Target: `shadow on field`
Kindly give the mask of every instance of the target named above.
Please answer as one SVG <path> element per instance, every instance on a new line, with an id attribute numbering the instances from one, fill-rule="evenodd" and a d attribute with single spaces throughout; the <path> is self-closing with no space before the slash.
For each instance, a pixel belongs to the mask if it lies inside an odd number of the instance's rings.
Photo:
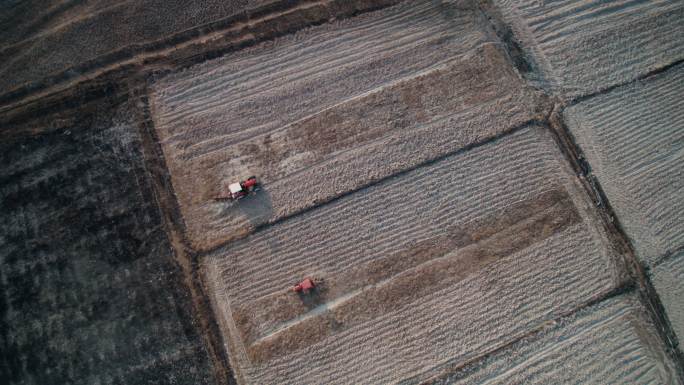
<path id="1" fill-rule="evenodd" d="M 252 227 L 257 227 L 269 221 L 273 215 L 273 208 L 270 193 L 262 187 L 255 193 L 249 195 L 234 203 L 237 212 L 249 222 Z"/>

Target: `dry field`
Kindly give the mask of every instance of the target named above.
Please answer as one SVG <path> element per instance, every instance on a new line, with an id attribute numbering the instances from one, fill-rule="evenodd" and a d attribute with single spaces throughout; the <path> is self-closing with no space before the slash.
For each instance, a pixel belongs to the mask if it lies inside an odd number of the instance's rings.
<path id="1" fill-rule="evenodd" d="M 680 341 L 684 340 L 684 300 L 684 287 L 681 282 L 684 282 L 684 252 L 680 251 L 655 265 L 652 270 L 651 278 L 664 306 L 675 333 Z"/>
<path id="2" fill-rule="evenodd" d="M 92 68 L 130 56 L 136 46 L 151 44 L 194 27 L 205 25 L 236 14 L 245 10 L 263 5 L 269 1 L 242 1 L 236 0 L 224 1 L 206 0 L 190 2 L 183 1 L 153 0 L 136 1 L 122 0 L 114 2 L 101 0 L 91 1 L 59 1 L 55 0 L 41 1 L 31 0 L 18 2 L 10 1 L 0 3 L 0 25 L 12 25 L 14 27 L 0 30 L 0 90 L 7 91 L 23 85 L 39 82 L 44 78 L 65 71 L 85 72 Z"/>
<path id="3" fill-rule="evenodd" d="M 56 384 L 201 384 L 233 385 L 306 384 L 684 384 L 682 288 L 684 227 L 683 163 L 684 7 L 681 1 L 344 0 L 138 1 L 29 1 L 0 3 L 0 303 L 0 383 L 13 385 Z M 258 176 L 263 189 L 237 203 L 212 199 L 224 185 L 252 175 Z M 311 294 L 296 294 L 291 287 L 306 276 L 318 282 Z"/>
<path id="4" fill-rule="evenodd" d="M 684 26 L 681 21 L 684 17 L 684 2 L 676 0 L 638 1 L 563 0 L 550 3 L 533 0 L 518 1 L 510 0 L 493 0 L 501 9 L 501 14 L 515 32 L 525 49 L 531 53 L 531 62 L 539 73 L 535 75 L 541 86 L 553 93 L 571 98 L 591 94 L 617 84 L 623 84 L 655 70 L 666 67 L 670 64 L 684 59 Z"/>
<path id="5" fill-rule="evenodd" d="M 577 104 L 567 109 L 565 113 L 566 121 L 597 177 L 642 260 L 650 265 L 663 256 L 684 246 L 684 144 L 684 66 L 679 65 L 666 73 L 626 86 Z"/>
<path id="6" fill-rule="evenodd" d="M 569 313 L 617 288 L 622 282 L 618 263 L 548 132 L 532 127 L 389 179 L 314 210 L 269 227 L 212 254 L 208 260 L 208 276 L 223 328 L 229 338 L 230 356 L 240 380 L 250 384 L 285 383 L 390 383 L 403 380 L 448 361 L 463 362 L 520 336 L 541 323 Z M 325 280 L 318 294 L 303 300 L 289 289 L 303 275 Z"/>
<path id="7" fill-rule="evenodd" d="M 673 366 L 659 344 L 656 331 L 649 319 L 643 306 L 635 296 L 623 295 L 587 308 L 548 326 L 538 335 L 524 340 L 469 368 L 445 369 L 421 385 L 510 384 L 625 384 L 676 384 Z M 406 381 L 400 385 L 418 384 L 418 381 Z"/>
<path id="8" fill-rule="evenodd" d="M 473 6 L 439 5 L 433 2 L 414 2 L 346 21 L 315 28 L 171 75 L 154 84 L 151 100 L 155 122 L 191 241 L 197 249 L 208 249 L 240 236 L 262 224 L 272 222 L 375 181 L 507 131 L 530 120 L 543 118 L 551 109 L 540 93 L 525 85 L 513 69 L 480 14 Z M 266 191 L 244 205 L 212 201 L 224 182 L 253 175 L 260 175 Z"/>

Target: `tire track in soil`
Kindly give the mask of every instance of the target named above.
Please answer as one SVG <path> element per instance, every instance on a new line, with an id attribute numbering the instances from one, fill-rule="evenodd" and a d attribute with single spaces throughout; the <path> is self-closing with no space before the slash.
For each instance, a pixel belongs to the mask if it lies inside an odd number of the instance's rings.
<path id="1" fill-rule="evenodd" d="M 294 68 L 274 68 L 292 77 L 291 83 L 280 78 L 278 85 L 241 101 L 239 95 L 251 95 L 252 88 L 229 87 L 214 95 L 216 79 L 240 79 L 240 71 L 230 70 L 262 58 L 270 69 L 273 55 L 286 47 L 304 45 L 318 29 L 287 42 L 252 50 L 247 54 L 195 70 L 203 79 L 197 80 L 187 72 L 155 84 L 156 98 L 154 104 L 160 112 L 156 123 L 193 245 L 199 250 L 207 251 L 243 236 L 262 224 L 271 222 L 382 178 L 535 119 L 543 119 L 549 106 L 542 94 L 523 84 L 497 43 L 479 43 L 491 40 L 479 12 L 474 7 L 460 16 L 458 27 L 464 34 L 448 32 L 437 44 L 431 34 L 420 46 L 420 52 L 407 54 L 400 50 L 370 64 L 366 54 L 344 68 L 328 68 L 325 62 L 314 63 L 322 74 L 312 80 L 299 73 L 305 66 L 297 61 Z M 235 178 L 243 174 L 260 174 L 267 196 L 263 202 L 258 196 L 238 207 L 212 200 L 224 179 Z M 453 27 L 430 12 L 419 9 L 421 24 L 448 30 Z M 423 61 L 435 45 L 451 48 L 439 54 L 444 63 L 436 67 Z M 189 87 L 198 94 L 186 100 L 175 98 Z M 327 86 L 307 91 L 323 75 Z M 413 26 L 410 12 L 396 22 Z M 368 16 L 369 20 L 381 23 L 384 14 Z M 297 180 L 317 180 L 317 184 L 301 184 Z M 351 53 L 356 51 L 356 44 L 344 48 Z M 232 127 L 248 128 L 248 134 Z M 368 71 L 378 76 L 364 77 Z M 365 37 L 361 35 L 354 38 L 363 42 Z M 292 98 L 294 105 L 284 103 Z"/>
<path id="2" fill-rule="evenodd" d="M 649 315 L 657 329 L 668 355 L 676 365 L 678 379 L 680 383 L 684 383 L 684 354 L 681 349 L 676 335 L 668 318 L 664 307 L 654 287 L 648 274 L 646 274 L 647 268 L 638 260 L 636 252 L 610 202 L 599 182 L 593 174 L 584 154 L 563 120 L 563 111 L 566 105 L 558 103 L 549 120 L 549 127 L 564 155 L 577 174 L 587 195 L 594 201 L 597 213 L 611 241 L 620 252 L 624 259 L 627 270 L 638 288 L 638 294 L 647 307 Z M 659 69 L 656 73 L 662 73 Z M 646 77 L 652 75 L 647 73 Z"/>
<path id="3" fill-rule="evenodd" d="M 540 326 L 531 333 L 523 336 L 515 342 L 476 358 L 464 365 L 447 364 L 435 371 L 417 376 L 396 385 L 451 385 L 477 383 L 485 383 L 489 385 L 508 383 L 544 384 L 553 383 L 608 383 L 613 384 L 656 383 L 673 384 L 672 372 L 662 368 L 660 360 L 665 352 L 650 344 L 659 338 L 639 297 L 635 286 L 629 285 L 617 290 L 596 301 L 588 303 L 571 313 Z"/>
<path id="4" fill-rule="evenodd" d="M 577 147 L 573 142 L 570 135 L 567 131 L 563 133 L 563 129 L 562 120 L 556 116 L 551 119 L 552 132 L 560 132 L 558 140 L 576 171 L 588 180 L 591 180 L 590 172 L 588 166 L 585 164 Z M 622 240 L 620 237 L 620 228 L 619 223 L 613 215 L 608 202 L 603 195 L 597 182 L 594 181 L 588 182 L 584 180 L 587 193 L 596 200 L 599 206 L 599 211 L 604 219 L 604 222 L 609 224 L 605 227 L 610 230 L 617 230 L 615 237 L 618 239 L 617 244 L 626 244 L 629 249 L 629 243 L 622 233 Z M 663 321 L 658 318 L 663 317 L 662 306 L 659 309 L 657 296 L 654 291 L 646 289 L 646 298 L 655 310 L 655 320 Z M 172 221 L 176 227 L 184 223 L 177 212 Z M 166 187 L 161 188 L 162 194 L 167 194 L 173 190 L 167 180 Z M 644 285 L 648 287 L 651 283 L 639 280 L 640 287 Z M 582 96 L 582 100 L 593 97 L 591 95 Z M 670 66 L 653 72 L 666 71 Z M 162 174 L 167 171 L 163 166 L 160 171 Z M 183 249 L 187 249 L 187 246 L 178 245 Z M 614 88 L 610 88 L 601 92 L 606 92 Z M 662 328 L 662 321 L 658 323 Z M 179 233 L 183 233 L 181 228 Z M 667 334 L 667 329 L 663 333 Z M 667 341 L 667 336 L 663 338 Z M 608 205 L 607 209 L 604 205 Z M 168 211 L 167 207 L 164 211 Z M 639 268 L 635 269 L 639 272 Z M 197 278 L 192 279 L 197 281 Z M 649 76 L 648 74 L 643 76 Z"/>
<path id="5" fill-rule="evenodd" d="M 518 2 L 509 0 L 492 0 L 500 9 L 506 24 L 513 30 L 527 51 L 527 56 L 535 65 L 534 78 L 538 85 L 557 97 L 567 101 L 589 95 L 632 80 L 682 60 L 684 30 L 680 21 L 684 15 L 684 8 L 679 1 L 635 1 L 631 0 L 610 2 L 594 1 L 566 1 L 551 3 L 541 3 L 531 0 Z"/>
<path id="6" fill-rule="evenodd" d="M 242 340 L 249 345 L 248 350 L 252 363 L 262 363 L 274 357 L 298 350 L 315 343 L 331 335 L 396 309 L 405 303 L 412 302 L 433 291 L 432 287 L 448 283 L 452 284 L 497 259 L 502 258 L 528 247 L 580 221 L 580 217 L 567 193 L 559 191 L 550 191 L 524 202 L 518 203 L 491 217 L 478 219 L 464 228 L 448 230 L 444 236 L 421 241 L 412 248 L 353 268 L 340 276 L 324 277 L 325 282 L 311 304 L 306 304 L 291 292 L 277 295 L 241 306 L 232 313 L 242 334 Z M 262 318 L 255 320 L 254 308 L 267 309 Z M 303 317 L 293 324 L 287 317 Z M 254 330 L 270 326 L 276 330 Z M 323 332 L 310 334 L 311 329 Z M 319 312 L 317 307 L 324 307 L 325 311 Z M 429 282 L 430 286 L 422 286 L 423 282 Z M 351 291 L 352 297 L 344 291 Z M 364 284 L 360 288 L 354 284 Z M 336 300 L 343 296 L 342 302 Z"/>
<path id="7" fill-rule="evenodd" d="M 284 264 L 287 268 L 289 258 L 282 251 L 278 251 L 281 243 L 280 236 L 272 234 L 275 228 L 278 233 L 287 234 L 299 234 L 302 242 L 296 240 L 285 242 L 285 244 L 291 245 L 291 241 L 295 243 L 294 248 L 305 247 L 301 242 L 307 243 L 307 240 L 314 240 L 319 241 L 316 236 L 301 233 L 306 227 L 305 223 L 311 223 L 312 228 L 316 228 L 323 233 L 330 233 L 321 223 L 321 218 L 329 217 L 330 213 L 324 213 L 329 210 L 331 206 L 335 206 L 335 213 L 347 213 L 350 215 L 355 215 L 347 210 L 354 210 L 355 205 L 350 199 L 359 199 L 365 202 L 370 202 L 377 201 L 377 204 L 382 205 L 387 210 L 387 202 L 383 203 L 384 200 L 390 198 L 385 194 L 378 191 L 371 192 L 367 190 L 363 190 L 352 195 L 319 208 L 303 214 L 308 219 L 304 219 L 300 216 L 293 218 L 289 221 L 281 222 L 276 226 L 269 226 L 263 230 L 266 234 L 262 234 L 261 236 L 257 233 L 244 240 L 232 244 L 230 254 L 235 255 L 237 259 L 229 258 L 228 260 L 223 256 L 223 252 L 219 252 L 215 257 L 223 261 L 221 264 L 224 268 L 218 267 L 220 274 L 216 277 L 219 281 L 215 282 L 219 287 L 214 290 L 214 294 L 219 293 L 219 297 L 225 297 L 226 293 L 229 297 L 220 301 L 231 300 L 231 307 L 241 302 L 235 295 L 245 298 L 244 292 L 247 291 L 252 298 L 262 297 L 264 292 L 269 292 L 274 287 L 276 291 L 280 288 L 289 286 L 293 278 L 288 278 L 287 274 L 280 278 L 274 278 L 273 271 L 269 268 L 264 268 L 259 261 L 263 259 L 260 255 L 262 248 L 257 245 L 261 242 L 257 238 L 262 238 L 271 245 L 269 247 L 266 243 L 264 251 L 268 252 L 269 248 L 276 248 L 271 250 L 271 252 L 283 259 L 282 263 L 273 261 L 273 268 L 282 269 Z M 244 360 L 236 365 L 242 365 L 240 370 L 244 372 L 246 378 L 256 383 L 270 383 L 272 379 L 268 379 L 270 375 L 277 376 L 282 379 L 287 378 L 293 381 L 305 381 L 301 383 L 308 383 L 304 379 L 311 374 L 312 366 L 317 367 L 316 375 L 324 375 L 331 381 L 338 376 L 333 372 L 349 365 L 356 367 L 361 367 L 356 365 L 366 365 L 355 361 L 359 359 L 368 358 L 370 357 L 359 352 L 359 357 L 352 357 L 345 353 L 349 348 L 348 344 L 351 343 L 359 349 L 361 345 L 366 346 L 362 342 L 364 338 L 368 338 L 366 331 L 374 329 L 373 336 L 382 336 L 387 326 L 392 324 L 394 328 L 400 326 L 403 328 L 411 328 L 411 325 L 423 325 L 423 322 L 429 322 L 425 318 L 431 314 L 429 310 L 432 307 L 425 305 L 429 308 L 421 310 L 415 310 L 415 316 L 420 316 L 422 320 L 404 321 L 395 320 L 391 321 L 386 316 L 379 319 L 365 319 L 364 324 L 362 326 L 352 326 L 350 330 L 341 329 L 335 339 L 325 339 L 325 350 L 319 350 L 320 343 L 314 343 L 309 345 L 309 349 L 315 349 L 316 353 L 309 360 L 306 364 L 300 359 L 296 353 L 275 358 L 268 362 L 268 372 L 262 372 L 264 366 L 260 365 L 251 368 L 244 366 Z M 596 254 L 596 250 L 601 249 L 593 242 L 599 242 L 583 230 L 574 229 L 573 231 L 564 231 L 560 238 L 552 242 L 562 242 L 563 246 L 554 246 L 554 250 L 541 251 L 543 255 L 553 255 L 561 259 L 553 263 L 555 267 L 555 273 L 543 272 L 544 266 L 548 266 L 550 262 L 544 262 L 540 260 L 532 275 L 523 277 L 517 276 L 503 279 L 493 286 L 497 287 L 509 285 L 513 285 L 513 287 L 503 288 L 499 288 L 505 292 L 511 292 L 512 298 L 506 298 L 506 303 L 518 303 L 526 309 L 528 308 L 535 309 L 540 305 L 518 291 L 514 290 L 516 283 L 525 282 L 529 285 L 535 286 L 535 282 L 541 275 L 554 274 L 560 274 L 557 278 L 548 278 L 546 279 L 566 281 L 566 285 L 560 290 L 563 294 L 554 293 L 559 295 L 559 298 L 564 298 L 563 304 L 554 302 L 556 306 L 560 306 L 568 310 L 569 305 L 565 301 L 572 298 L 587 297 L 601 296 L 612 290 L 608 283 L 618 279 L 617 277 L 609 278 L 604 276 L 597 278 L 593 272 L 586 272 L 581 274 L 582 279 L 577 279 L 576 274 L 584 268 L 575 266 L 570 267 L 565 264 L 571 263 L 577 257 L 563 256 L 569 253 L 573 253 L 576 251 L 582 255 L 587 256 L 592 255 L 592 257 L 597 259 L 592 263 L 587 262 L 581 265 L 586 267 L 591 265 L 593 269 L 603 269 L 596 266 L 611 266 L 604 258 L 604 254 Z M 306 264 L 310 264 L 314 261 L 319 265 L 322 263 L 332 263 L 333 271 L 329 268 L 323 270 L 328 272 L 326 276 L 335 276 L 337 271 L 345 271 L 348 264 L 357 265 L 362 262 L 364 258 L 358 259 L 355 252 L 344 250 L 333 247 L 335 242 L 327 240 L 320 240 L 326 247 L 320 255 L 316 249 L 319 247 L 314 245 L 306 246 L 306 255 L 300 255 L 300 259 Z M 550 171 L 556 166 L 548 166 L 552 168 L 546 171 L 534 170 L 542 164 L 548 165 L 546 161 L 540 161 L 546 158 L 540 154 L 540 149 L 531 152 L 496 149 L 492 145 L 491 141 L 487 149 L 493 153 L 500 154 L 516 154 L 507 163 L 502 160 L 502 164 L 512 164 L 521 165 L 520 161 L 523 161 L 523 165 L 515 170 L 523 169 L 532 175 L 540 174 L 547 184 L 553 185 L 558 182 L 551 182 L 562 172 L 556 171 Z M 452 176 L 457 179 L 464 181 L 472 181 L 475 185 L 486 186 L 490 186 L 487 196 L 494 197 L 506 196 L 506 191 L 515 191 L 525 197 L 527 193 L 523 192 L 525 189 L 523 185 L 508 185 L 505 189 L 500 191 L 498 183 L 494 183 L 486 177 L 483 179 L 479 177 L 471 176 Z M 458 347 L 450 346 L 434 346 L 438 349 L 445 349 L 449 350 L 449 355 L 456 355 L 459 359 L 463 359 L 463 354 L 462 349 L 472 349 L 476 351 L 485 347 L 479 344 L 488 344 L 493 342 L 488 338 L 475 341 L 470 341 L 474 344 L 465 344 Z M 425 174 L 421 178 L 429 175 L 433 178 L 443 180 L 442 176 L 433 174 L 438 170 L 443 170 L 443 172 L 448 173 L 450 168 L 438 163 L 432 163 L 431 165 L 417 168 L 410 172 L 402 175 L 401 179 L 407 178 L 414 173 Z M 490 175 L 494 180 L 498 180 L 504 186 L 506 185 L 502 178 L 506 179 L 511 178 L 518 180 L 523 180 L 529 185 L 538 186 L 544 183 L 540 180 L 530 181 L 529 178 L 517 177 L 510 172 L 516 175 L 517 171 L 509 170 L 504 170 L 501 175 Z M 385 371 L 390 369 L 387 362 L 379 363 L 371 367 L 366 367 L 364 371 L 369 377 L 378 380 L 389 374 Z M 394 246 L 390 249 L 376 250 L 362 246 L 371 240 L 358 240 L 351 243 L 361 243 L 360 247 L 368 253 L 384 255 L 391 254 L 393 249 L 400 250 L 405 247 L 401 245 Z M 528 312 L 533 310 L 522 310 L 506 321 L 497 317 L 493 319 L 487 319 L 487 323 L 497 325 L 507 324 L 514 318 L 523 317 L 519 314 L 527 314 L 528 318 L 532 316 Z M 249 255 L 249 266 L 245 265 L 250 271 L 242 271 L 237 267 L 241 264 L 241 261 L 239 249 L 246 249 L 250 250 L 246 253 Z M 338 219 L 333 222 L 360 228 L 366 228 L 371 235 L 377 227 L 375 226 L 358 226 L 354 224 L 347 219 Z M 451 217 L 455 217 L 467 222 L 472 215 L 479 216 L 475 213 L 454 213 L 449 211 L 442 213 Z M 392 354 L 417 354 L 420 350 L 420 346 L 412 346 L 410 349 L 407 345 L 406 348 L 396 352 L 392 347 Z M 498 141 L 503 142 L 508 142 L 513 136 L 517 142 L 522 137 L 528 138 L 529 132 L 525 133 L 526 130 L 512 135 L 507 135 Z M 460 196 L 464 198 L 470 196 L 477 197 L 482 194 L 477 192 L 477 190 L 468 192 L 468 187 L 466 186 L 464 191 L 457 191 L 453 192 L 456 196 Z M 467 162 L 459 161 L 459 168 L 466 170 L 481 170 L 483 167 Z M 521 321 L 514 329 L 519 329 L 510 336 L 515 336 L 520 333 L 520 329 L 524 330 L 533 325 L 529 325 L 531 318 L 529 318 L 525 321 Z M 466 294 L 458 295 L 451 293 L 440 295 L 439 298 L 452 298 L 451 295 L 456 300 L 464 296 L 469 299 L 476 298 Z M 416 341 L 412 338 L 418 338 L 423 332 L 416 334 L 407 331 L 403 332 L 395 331 L 398 333 L 405 336 L 405 338 L 411 337 L 408 341 Z M 457 284 L 455 287 L 443 290 L 462 290 L 469 285 L 476 287 L 482 283 L 476 284 L 469 282 L 470 283 Z M 372 240 L 372 244 L 381 243 L 385 245 L 391 245 L 393 241 L 390 239 L 385 239 L 376 237 Z M 301 227 L 297 230 L 289 229 L 288 226 L 283 227 L 288 222 L 300 222 L 305 227 Z M 345 255 L 344 263 L 340 266 L 334 262 L 334 256 L 339 253 Z M 420 239 L 425 239 L 421 234 L 415 234 L 416 230 L 423 227 L 417 222 L 413 229 L 411 236 Z M 490 200 L 488 204 L 492 211 L 501 210 L 500 203 Z M 461 324 L 463 320 L 459 321 L 457 315 L 455 319 L 447 320 L 448 319 L 440 320 L 439 325 L 442 325 L 442 321 L 448 324 Z M 388 231 L 384 220 L 374 214 L 370 216 L 376 219 L 378 225 L 385 228 L 384 232 Z M 467 337 L 478 334 L 469 328 L 458 332 L 461 333 L 476 333 L 474 334 L 466 334 L 461 338 L 471 339 Z M 443 228 L 442 219 L 437 215 L 431 222 L 437 222 L 436 226 Z M 406 314 L 402 312 L 407 311 L 407 306 L 420 306 L 416 303 L 412 302 L 402 307 L 399 314 Z M 532 158 L 537 160 L 533 163 L 537 167 L 524 167 L 525 161 L 530 161 Z M 424 202 L 439 202 L 441 199 L 434 197 L 425 197 Z M 472 155 L 475 153 L 483 153 L 477 149 L 462 153 L 461 156 Z M 473 328 L 484 327 L 481 323 L 482 319 L 477 320 L 479 321 L 471 323 Z M 364 207 L 362 211 L 368 214 L 378 211 L 368 207 Z M 404 236 L 405 232 L 398 230 L 391 230 L 390 232 L 398 236 Z M 357 195 L 365 195 L 373 193 L 373 198 L 369 200 Z M 433 322 L 435 332 L 443 333 L 443 330 Z M 309 329 L 314 335 L 322 329 L 315 327 Z M 495 298 L 501 297 L 500 293 L 493 297 L 485 301 L 499 301 Z M 241 276 L 250 277 L 248 281 L 243 282 L 238 278 Z M 221 288 L 221 282 L 226 283 L 229 281 L 231 286 Z M 269 277 L 269 281 L 264 281 L 259 278 L 261 275 Z M 306 256 L 310 254 L 319 256 L 312 260 Z M 375 185 L 368 189 L 377 190 L 381 185 Z M 548 155 L 555 159 L 552 150 L 543 148 L 550 151 Z M 452 340 L 445 335 L 441 341 L 447 341 Z M 444 187 L 447 191 L 454 190 L 449 185 Z M 326 259 L 333 258 L 328 262 L 323 262 L 322 257 Z M 261 290 L 255 291 L 251 288 L 258 286 Z M 552 309 L 546 310 L 555 314 L 556 309 Z M 341 230 L 337 233 L 353 234 Z M 318 267 L 311 271 L 315 276 L 315 271 L 319 271 Z M 401 201 L 399 194 L 394 200 Z M 548 163 L 555 164 L 553 160 L 549 159 Z M 550 289 L 537 289 L 539 291 L 552 290 Z M 391 210 L 389 211 L 398 215 L 397 211 Z M 401 181 L 399 180 L 392 185 L 397 185 Z M 386 181 L 381 184 L 386 185 L 390 181 Z M 585 246 L 593 250 L 584 250 Z M 484 278 L 478 274 L 478 280 Z M 430 213 L 423 210 L 417 210 L 420 212 Z M 534 302 L 527 303 L 527 298 Z M 522 147 L 532 145 L 530 142 Z M 469 203 L 461 202 L 467 207 Z M 509 270 L 513 267 L 509 267 L 502 270 Z M 440 206 L 447 210 L 448 206 Z M 546 305 L 540 306 L 547 306 L 551 304 L 547 301 Z M 470 303 L 466 306 L 474 306 L 474 304 Z M 349 200 L 348 204 L 341 202 Z M 521 140 L 521 145 L 526 141 Z M 293 270 L 297 267 L 290 266 Z M 466 305 L 460 304 L 459 308 Z M 234 334 L 233 338 L 239 339 Z M 561 247 L 561 249 L 555 249 L 555 247 Z M 489 292 L 485 295 L 489 298 Z M 449 317 L 453 316 L 449 311 Z M 391 315 L 392 319 L 397 317 Z M 243 283 L 248 283 L 248 285 L 243 285 Z M 395 372 L 398 377 L 399 372 Z M 504 198 L 504 203 L 507 199 L 508 198 Z M 612 267 L 607 270 L 611 271 Z M 487 330 L 486 326 L 483 330 Z M 505 202 L 503 207 L 506 207 Z M 352 342 L 352 339 L 357 342 Z M 376 341 L 376 344 L 381 342 Z M 503 260 L 510 260 L 506 258 Z M 536 271 L 539 269 L 543 271 Z M 434 336 L 432 338 L 438 338 Z"/>
<path id="8" fill-rule="evenodd" d="M 654 65 L 642 69 L 632 76 L 580 94 L 572 94 L 564 99 L 553 96 L 555 105 L 552 112 L 540 125 L 551 131 L 558 146 L 577 176 L 586 194 L 594 203 L 596 213 L 608 238 L 618 253 L 623 256 L 625 270 L 630 276 L 638 290 L 638 295 L 646 306 L 649 315 L 657 329 L 666 351 L 675 364 L 679 382 L 684 384 L 684 355 L 659 297 L 647 273 L 648 268 L 639 262 L 634 248 L 598 180 L 592 173 L 591 167 L 573 135 L 564 122 L 563 111 L 567 108 L 599 96 L 608 94 L 620 88 L 647 81 L 664 73 L 674 71 L 682 65 L 683 59 L 674 58 L 662 64 Z M 483 12 L 491 20 L 493 29 L 506 45 L 507 50 L 513 58 L 521 57 L 522 63 L 516 67 L 529 83 L 541 88 L 550 82 L 544 68 L 551 68 L 551 65 L 542 52 L 531 32 L 513 22 L 512 18 L 519 17 L 513 13 L 505 17 L 500 13 L 510 2 L 506 0 L 480 0 Z M 624 11 L 619 8 L 613 8 L 607 13 Z M 666 28 L 668 23 L 661 23 L 659 28 Z M 529 45 L 523 45 L 521 41 L 526 41 Z"/>

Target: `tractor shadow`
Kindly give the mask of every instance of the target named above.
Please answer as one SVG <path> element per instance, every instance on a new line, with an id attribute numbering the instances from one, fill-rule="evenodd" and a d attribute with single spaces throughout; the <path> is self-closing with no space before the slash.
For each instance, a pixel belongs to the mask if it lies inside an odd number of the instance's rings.
<path id="1" fill-rule="evenodd" d="M 324 282 L 319 281 L 315 284 L 317 285 L 307 293 L 300 292 L 296 293 L 299 299 L 304 306 L 309 310 L 315 309 L 325 305 L 328 300 L 326 293 L 327 292 L 326 287 Z"/>
<path id="2" fill-rule="evenodd" d="M 252 227 L 257 227 L 269 221 L 273 216 L 273 208 L 270 193 L 263 187 L 254 193 L 247 196 L 234 203 L 234 206 L 239 215 L 246 219 Z"/>

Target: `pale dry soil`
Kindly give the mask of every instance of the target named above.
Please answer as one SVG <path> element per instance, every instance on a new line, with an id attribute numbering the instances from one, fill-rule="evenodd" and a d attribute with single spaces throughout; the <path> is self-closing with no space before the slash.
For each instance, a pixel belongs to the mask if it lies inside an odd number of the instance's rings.
<path id="1" fill-rule="evenodd" d="M 659 263 L 652 268 L 651 279 L 665 308 L 668 318 L 680 344 L 684 341 L 684 284 L 684 252 L 680 251 Z"/>
<path id="2" fill-rule="evenodd" d="M 619 219 L 642 261 L 649 265 L 655 263 L 665 255 L 684 247 L 684 142 L 684 66 L 680 65 L 654 77 L 619 88 L 569 107 L 564 114 L 568 126 L 591 166 L 592 172 L 598 179 Z"/>
<path id="3" fill-rule="evenodd" d="M 681 21 L 684 16 L 684 2 L 677 0 L 638 1 L 626 0 L 613 1 L 591 0 L 565 0 L 550 2 L 531 0 L 493 0 L 501 8 L 501 14 L 529 55 L 528 59 L 535 72 L 532 76 L 539 86 L 564 99 L 573 99 L 625 83 L 684 59 L 684 25 Z"/>
<path id="4" fill-rule="evenodd" d="M 548 132 L 532 126 L 511 135 L 397 176 L 262 230 L 212 253 L 206 262 L 206 274 L 230 352 L 231 361 L 242 384 L 295 383 L 389 383 L 406 379 L 449 361 L 463 362 L 515 339 L 544 322 L 567 313 L 611 291 L 623 282 L 618 260 Z M 304 275 L 323 280 L 316 293 L 301 297 L 289 290 Z"/>
<path id="5" fill-rule="evenodd" d="M 551 107 L 541 94 L 523 83 L 480 13 L 467 2 L 440 4 L 422 0 L 314 28 L 163 78 L 153 85 L 151 98 L 157 130 L 193 246 L 204 251 L 243 236 L 258 226 L 278 220 L 388 176 L 510 130 L 530 120 L 543 118 Z M 212 201 L 223 184 L 257 174 L 265 187 L 263 193 L 238 205 Z"/>
<path id="6" fill-rule="evenodd" d="M 677 382 L 674 365 L 663 350 L 656 330 L 643 305 L 635 295 L 627 294 L 606 300 L 550 324 L 538 334 L 525 339 L 470 367 L 462 368 L 450 368 L 447 364 L 427 380 L 420 381 L 417 377 L 400 385 L 462 385 L 475 383 L 484 385 L 507 384 L 646 384 L 673 384 Z"/>
<path id="7" fill-rule="evenodd" d="M 219 363 L 209 353 L 206 314 L 191 314 L 197 301 L 182 283 L 197 277 L 183 276 L 173 256 L 187 255 L 187 267 L 198 263 L 238 384 L 271 384 L 650 383 L 673 384 L 680 380 L 646 304 L 627 275 L 623 257 L 598 216 L 610 209 L 645 266 L 676 336 L 684 338 L 681 294 L 683 274 L 682 112 L 684 9 L 682 1 L 406 1 L 388 8 L 394 1 L 203 1 L 193 4 L 153 1 L 27 1 L 0 4 L 0 24 L 16 26 L 0 30 L 0 98 L 25 88 L 31 100 L 51 94 L 37 106 L 57 114 L 33 120 L 31 103 L 20 98 L 0 107 L 2 122 L 12 122 L 0 145 L 0 213 L 0 383 L 215 384 Z M 162 161 L 146 158 L 157 150 L 141 132 L 142 103 L 105 101 L 87 106 L 91 93 L 67 102 L 52 92 L 121 66 L 111 78 L 149 88 L 150 136 L 159 139 Z M 611 206 L 595 206 L 544 122 L 554 101 L 563 118 Z M 212 199 L 222 185 L 257 174 L 264 189 L 234 205 Z M 291 285 L 309 275 L 319 284 L 312 294 L 296 295 Z M 275 4 L 253 20 L 220 25 L 233 15 Z M 106 78 L 89 87 L 120 92 Z"/>

